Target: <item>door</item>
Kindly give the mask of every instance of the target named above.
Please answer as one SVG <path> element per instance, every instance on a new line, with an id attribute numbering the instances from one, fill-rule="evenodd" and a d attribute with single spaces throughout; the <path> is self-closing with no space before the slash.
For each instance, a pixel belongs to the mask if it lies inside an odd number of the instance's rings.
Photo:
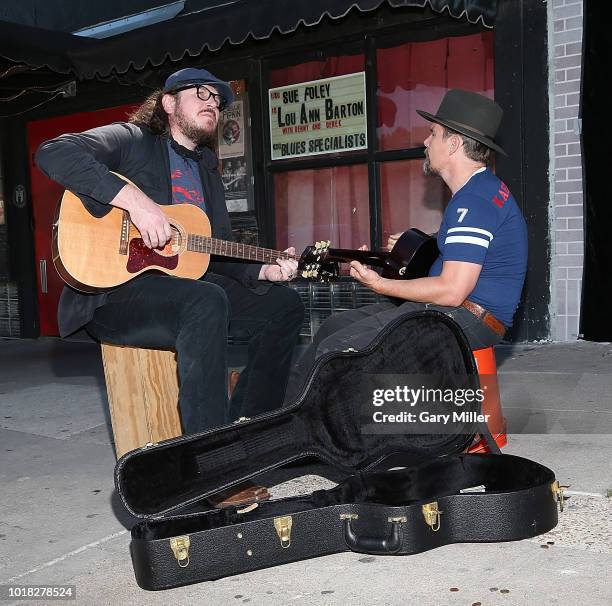
<path id="1" fill-rule="evenodd" d="M 49 179 L 36 167 L 33 160 L 35 151 L 42 142 L 67 132 L 78 132 L 113 122 L 125 120 L 128 113 L 134 109 L 135 105 L 125 105 L 92 112 L 87 112 L 30 122 L 27 129 L 33 211 L 35 253 L 36 257 L 37 285 L 40 335 L 54 336 L 59 334 L 57 322 L 57 309 L 61 292 L 64 284 L 53 266 L 52 255 L 52 225 L 57 205 L 64 191 L 60 185 Z"/>

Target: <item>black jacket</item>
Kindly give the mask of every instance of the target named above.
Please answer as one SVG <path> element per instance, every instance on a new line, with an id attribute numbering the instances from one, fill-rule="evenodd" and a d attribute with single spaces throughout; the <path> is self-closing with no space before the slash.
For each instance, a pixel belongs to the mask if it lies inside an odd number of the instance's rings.
<path id="1" fill-rule="evenodd" d="M 165 138 L 154 134 L 148 128 L 128 123 L 115 123 L 76 134 L 66 134 L 43 143 L 36 152 L 35 162 L 46 175 L 77 195 L 92 215 L 101 217 L 111 210 L 109 203 L 125 184 L 113 171 L 126 177 L 157 203 L 162 205 L 171 204 L 171 182 L 168 152 Z M 216 155 L 207 147 L 198 164 L 213 237 L 225 240 L 233 240 L 229 215 L 226 208 L 224 191 Z M 61 336 L 65 336 L 79 329 L 91 320 L 96 308 L 104 304 L 106 294 L 84 294 L 65 286 L 58 309 L 58 319 Z M 232 277 L 248 288 L 268 289 L 257 279 L 261 265 L 218 261 L 212 258 L 208 271 Z"/>

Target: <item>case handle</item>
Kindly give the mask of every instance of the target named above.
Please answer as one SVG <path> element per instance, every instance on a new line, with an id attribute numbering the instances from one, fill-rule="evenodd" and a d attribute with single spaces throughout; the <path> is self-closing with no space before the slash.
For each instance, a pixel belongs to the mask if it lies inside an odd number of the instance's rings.
<path id="1" fill-rule="evenodd" d="M 364 536 L 358 536 L 352 527 L 351 521 L 359 517 L 355 514 L 343 514 L 339 517 L 343 520 L 344 537 L 346 544 L 352 551 L 377 555 L 387 555 L 397 553 L 401 547 L 401 524 L 406 522 L 407 518 L 403 516 L 388 518 L 388 522 L 391 523 L 391 529 L 386 537 Z"/>

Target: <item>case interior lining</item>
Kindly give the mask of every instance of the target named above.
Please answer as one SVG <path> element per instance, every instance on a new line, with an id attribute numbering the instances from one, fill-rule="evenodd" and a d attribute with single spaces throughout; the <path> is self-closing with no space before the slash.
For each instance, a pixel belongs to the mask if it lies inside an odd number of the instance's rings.
<path id="1" fill-rule="evenodd" d="M 333 489 L 316 491 L 307 496 L 260 503 L 257 508 L 248 513 L 240 514 L 233 508 L 164 520 L 142 522 L 132 529 L 132 537 L 149 541 L 220 528 L 266 518 L 292 514 L 313 509 L 345 504 L 371 503 L 387 506 L 407 506 L 457 494 L 463 489 L 479 485 L 485 485 L 487 493 L 524 490 L 552 482 L 555 476 L 551 470 L 539 464 L 517 456 L 483 454 L 479 455 L 458 455 L 440 458 L 425 464 L 402 470 L 358 473 Z"/>
<path id="2" fill-rule="evenodd" d="M 360 416 L 364 395 L 359 382 L 367 374 L 414 374 L 433 375 L 443 384 L 453 386 L 458 381 L 475 383 L 476 377 L 473 356 L 459 327 L 446 316 L 437 312 L 419 312 L 406 315 L 395 328 L 376 343 L 372 353 L 340 353 L 318 366 L 310 385 L 292 406 L 262 416 L 261 420 L 214 430 L 149 450 L 137 451 L 123 461 L 117 476 L 122 499 L 136 515 L 153 515 L 182 507 L 185 503 L 205 496 L 269 469 L 312 455 L 348 474 L 366 467 L 390 452 L 403 451 L 418 457 L 460 452 L 470 441 L 475 429 L 469 424 L 458 424 L 445 434 L 422 434 L 366 435 L 362 433 Z"/>

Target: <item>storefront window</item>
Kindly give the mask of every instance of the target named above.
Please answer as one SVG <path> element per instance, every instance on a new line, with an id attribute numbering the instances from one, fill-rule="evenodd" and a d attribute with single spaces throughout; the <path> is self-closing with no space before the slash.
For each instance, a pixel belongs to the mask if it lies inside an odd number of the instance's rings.
<path id="1" fill-rule="evenodd" d="M 294 245 L 299 253 L 308 245 L 321 240 L 330 240 L 332 247 L 354 249 L 363 244 L 370 244 L 370 232 L 367 165 L 361 164 L 344 167 L 337 167 L 314 170 L 301 170 L 286 172 L 275 175 L 276 237 L 277 245 L 281 250 Z"/>
<path id="2" fill-rule="evenodd" d="M 365 70 L 365 59 L 363 54 L 355 54 L 353 55 L 345 55 L 330 57 L 326 59 L 318 61 L 311 61 L 288 67 L 272 70 L 270 74 L 270 88 L 272 88 L 338 76 L 350 74 Z"/>
<path id="3" fill-rule="evenodd" d="M 434 113 L 446 91 L 453 88 L 460 88 L 493 97 L 493 35 L 490 31 L 467 36 L 448 38 L 426 42 L 410 42 L 389 48 L 382 48 L 377 50 L 378 100 L 378 142 L 380 151 L 420 147 L 427 135 L 428 123 L 416 113 L 415 109 L 423 109 Z"/>
<path id="4" fill-rule="evenodd" d="M 333 247 L 353 249 L 364 243 L 370 245 L 370 207 L 372 194 L 381 220 L 380 241 L 374 245 L 386 246 L 389 235 L 414 227 L 429 233 L 436 232 L 451 194 L 440 179 L 424 176 L 422 169 L 423 159 L 418 158 L 430 124 L 416 113 L 417 108 L 435 113 L 447 89 L 460 88 L 493 97 L 493 36 L 490 31 L 477 34 L 422 42 L 408 42 L 384 49 L 384 40 L 377 41 L 379 47 L 375 52 L 377 64 L 377 91 L 375 107 L 367 107 L 368 112 L 377 112 L 378 124 L 377 131 L 368 133 L 370 149 L 345 152 L 342 157 L 355 156 L 355 165 L 333 166 L 339 154 L 329 155 L 321 167 L 300 170 L 300 164 L 311 156 L 306 155 L 287 160 L 286 168 L 274 174 L 276 245 L 280 248 L 295 246 L 298 251 L 318 240 L 331 240 Z M 360 72 L 365 69 L 364 54 L 343 55 L 271 70 L 269 83 L 270 89 Z M 368 179 L 368 162 L 374 163 L 379 176 L 379 190 L 375 191 Z M 381 152 L 398 151 L 390 161 Z"/>
<path id="5" fill-rule="evenodd" d="M 280 250 L 294 245 L 299 253 L 307 246 L 321 240 L 330 240 L 333 248 L 356 248 L 363 244 L 370 244 L 369 194 L 368 189 L 368 164 L 356 164 L 348 166 L 319 168 L 303 170 L 290 170 L 274 175 L 275 196 L 276 244 Z M 366 68 L 363 54 L 328 57 L 320 61 L 311 61 L 288 67 L 272 70 L 270 74 L 270 88 L 274 88 L 362 72 Z M 296 164 L 313 156 L 305 155 L 295 159 Z"/>
<path id="6" fill-rule="evenodd" d="M 417 228 L 427 233 L 433 233 L 438 231 L 444 209 L 451 196 L 450 192 L 441 179 L 424 175 L 422 168 L 423 160 L 385 162 L 380 166 L 382 210 L 382 244 L 386 245 L 389 235 L 405 231 L 410 228 Z"/>

